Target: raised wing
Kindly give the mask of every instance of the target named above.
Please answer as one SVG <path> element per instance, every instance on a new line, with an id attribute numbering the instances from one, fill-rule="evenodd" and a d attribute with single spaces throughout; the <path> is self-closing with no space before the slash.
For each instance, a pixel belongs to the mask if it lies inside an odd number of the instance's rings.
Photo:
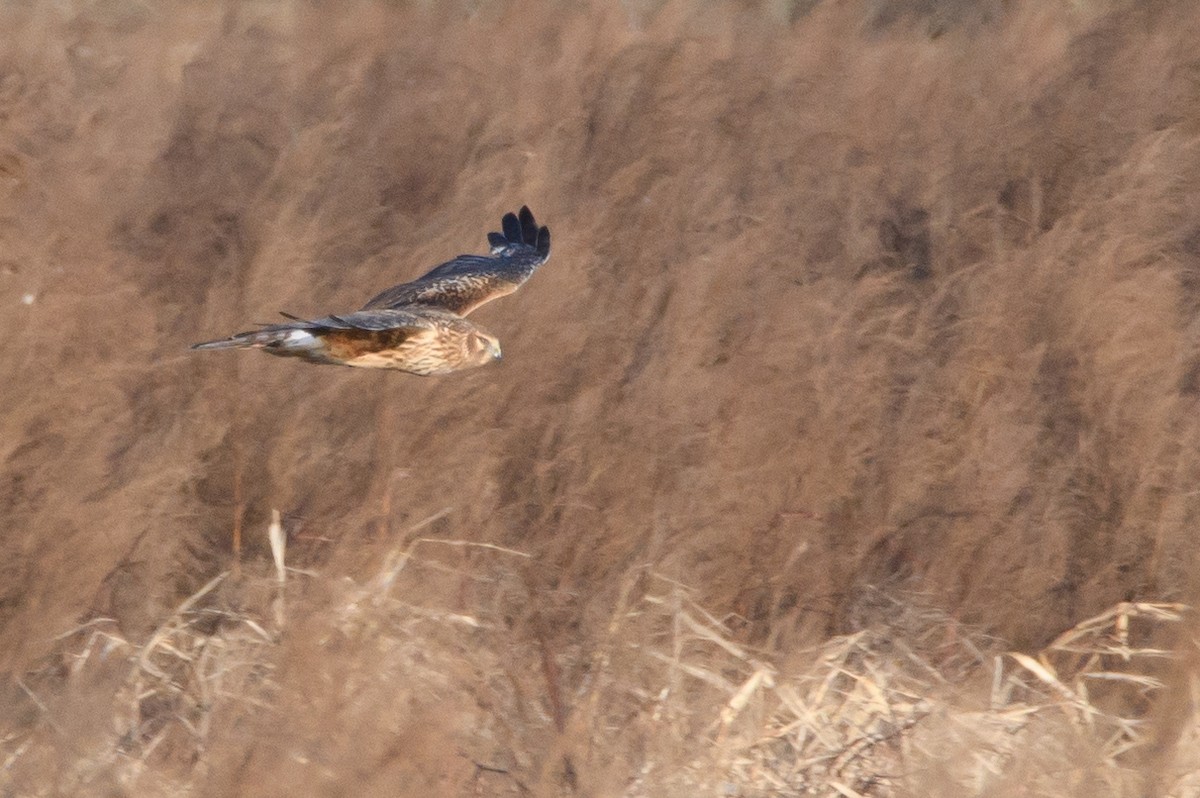
<path id="1" fill-rule="evenodd" d="M 419 279 L 390 288 L 373 298 L 363 307 L 364 311 L 378 309 L 400 309 L 411 306 L 440 308 L 464 316 L 484 303 L 513 292 L 550 256 L 550 234 L 547 227 L 537 225 L 529 208 L 523 206 L 518 214 L 508 213 L 502 219 L 502 231 L 487 234 L 492 256 L 462 255 L 438 266 Z"/>

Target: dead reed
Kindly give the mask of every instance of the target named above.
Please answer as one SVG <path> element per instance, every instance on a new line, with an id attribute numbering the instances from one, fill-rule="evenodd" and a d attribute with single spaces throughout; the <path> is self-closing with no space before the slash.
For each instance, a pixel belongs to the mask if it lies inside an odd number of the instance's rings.
<path id="1" fill-rule="evenodd" d="M 872 595 L 875 621 L 785 660 L 741 643 L 726 622 L 697 603 L 689 586 L 647 569 L 632 569 L 623 581 L 602 636 L 586 649 L 554 650 L 555 637 L 522 640 L 512 621 L 524 601 L 517 567 L 527 554 L 491 544 L 417 537 L 389 552 L 372 577 L 358 582 L 306 572 L 302 585 L 289 578 L 282 526 L 276 516 L 269 529 L 274 572 L 242 577 L 239 586 L 223 571 L 174 609 L 145 640 L 129 640 L 101 618 L 63 635 L 56 699 L 48 703 L 27 686 L 35 720 L 6 728 L 0 738 L 0 787 L 20 795 L 108 782 L 131 794 L 204 794 L 231 751 L 302 747 L 306 738 L 355 740 L 356 695 L 381 678 L 408 701 L 435 700 L 459 719 L 448 733 L 456 761 L 471 772 L 442 793 L 682 795 L 1132 795 L 1145 786 L 1151 752 L 1165 795 L 1191 795 L 1200 779 L 1200 759 L 1191 753 L 1200 725 L 1189 708 L 1165 755 L 1156 710 L 1172 690 L 1197 689 L 1200 672 L 1187 664 L 1189 609 L 1177 603 L 1124 603 L 1075 625 L 1038 652 L 1011 652 L 914 596 Z M 115 684 L 105 722 L 82 740 L 63 724 L 72 701 L 98 707 L 86 685 Z M 332 647 L 355 656 L 317 666 L 328 702 L 312 704 L 313 673 L 293 663 L 329 656 Z M 368 702 L 362 711 L 387 718 L 398 706 Z M 22 685 L 47 684 L 49 672 L 28 674 Z M 48 758 L 58 761 L 51 784 L 43 767 Z M 454 606 L 468 588 L 475 598 L 468 606 Z M 297 713 L 321 711 L 297 726 Z M 550 684 L 547 659 L 561 672 Z"/>

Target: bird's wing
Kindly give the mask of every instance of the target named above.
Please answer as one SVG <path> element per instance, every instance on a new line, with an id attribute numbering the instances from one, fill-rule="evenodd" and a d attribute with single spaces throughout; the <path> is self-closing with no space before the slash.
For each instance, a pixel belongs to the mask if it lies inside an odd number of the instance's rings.
<path id="1" fill-rule="evenodd" d="M 380 309 L 378 310 L 363 310 L 342 314 L 332 314 L 328 316 L 309 320 L 286 314 L 281 314 L 290 319 L 289 323 L 273 325 L 263 325 L 261 332 L 291 330 L 326 331 L 359 331 L 372 332 L 409 330 L 414 333 L 436 329 L 436 320 L 441 314 L 431 309 L 406 310 L 402 309 Z"/>
<path id="2" fill-rule="evenodd" d="M 417 280 L 392 287 L 373 298 L 363 307 L 364 311 L 378 309 L 399 309 L 411 306 L 421 306 L 438 308 L 463 316 L 486 302 L 513 292 L 550 256 L 550 234 L 547 227 L 537 225 L 528 207 L 522 207 L 519 214 L 507 213 L 502 220 L 503 232 L 488 233 L 492 256 L 462 255 L 438 266 Z"/>
<path id="3" fill-rule="evenodd" d="M 335 315 L 309 320 L 283 313 L 291 321 L 279 324 L 260 324 L 258 330 L 239 333 L 224 339 L 196 344 L 192 349 L 217 349 L 259 347 L 301 350 L 312 349 L 312 343 L 315 339 L 373 341 L 383 338 L 393 345 L 412 338 L 436 334 L 439 323 L 459 318 L 434 308 L 419 308 L 412 310 L 386 310 L 364 311 Z M 310 334 L 298 338 L 293 335 L 298 331 Z"/>

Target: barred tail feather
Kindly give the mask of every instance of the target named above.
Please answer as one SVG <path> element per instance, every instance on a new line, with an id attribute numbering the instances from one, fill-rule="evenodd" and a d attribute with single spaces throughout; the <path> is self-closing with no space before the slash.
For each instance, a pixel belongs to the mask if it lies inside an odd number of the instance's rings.
<path id="1" fill-rule="evenodd" d="M 243 348 L 250 348 L 254 345 L 244 339 L 235 337 L 231 338 L 194 344 L 189 349 L 196 350 L 213 350 Z"/>
<path id="2" fill-rule="evenodd" d="M 241 333 L 225 339 L 195 344 L 191 348 L 195 350 L 210 350 L 256 348 L 262 348 L 270 350 L 310 350 L 320 348 L 322 343 L 311 333 L 306 330 L 282 325 L 273 329 Z"/>

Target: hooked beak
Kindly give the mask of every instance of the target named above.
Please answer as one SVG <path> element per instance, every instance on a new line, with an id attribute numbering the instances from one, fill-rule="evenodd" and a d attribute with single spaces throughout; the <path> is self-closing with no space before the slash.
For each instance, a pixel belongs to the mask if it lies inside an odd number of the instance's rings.
<path id="1" fill-rule="evenodd" d="M 502 359 L 502 354 L 499 342 L 495 342 L 489 341 L 489 345 L 488 350 L 492 357 L 493 361 L 498 361 Z"/>

